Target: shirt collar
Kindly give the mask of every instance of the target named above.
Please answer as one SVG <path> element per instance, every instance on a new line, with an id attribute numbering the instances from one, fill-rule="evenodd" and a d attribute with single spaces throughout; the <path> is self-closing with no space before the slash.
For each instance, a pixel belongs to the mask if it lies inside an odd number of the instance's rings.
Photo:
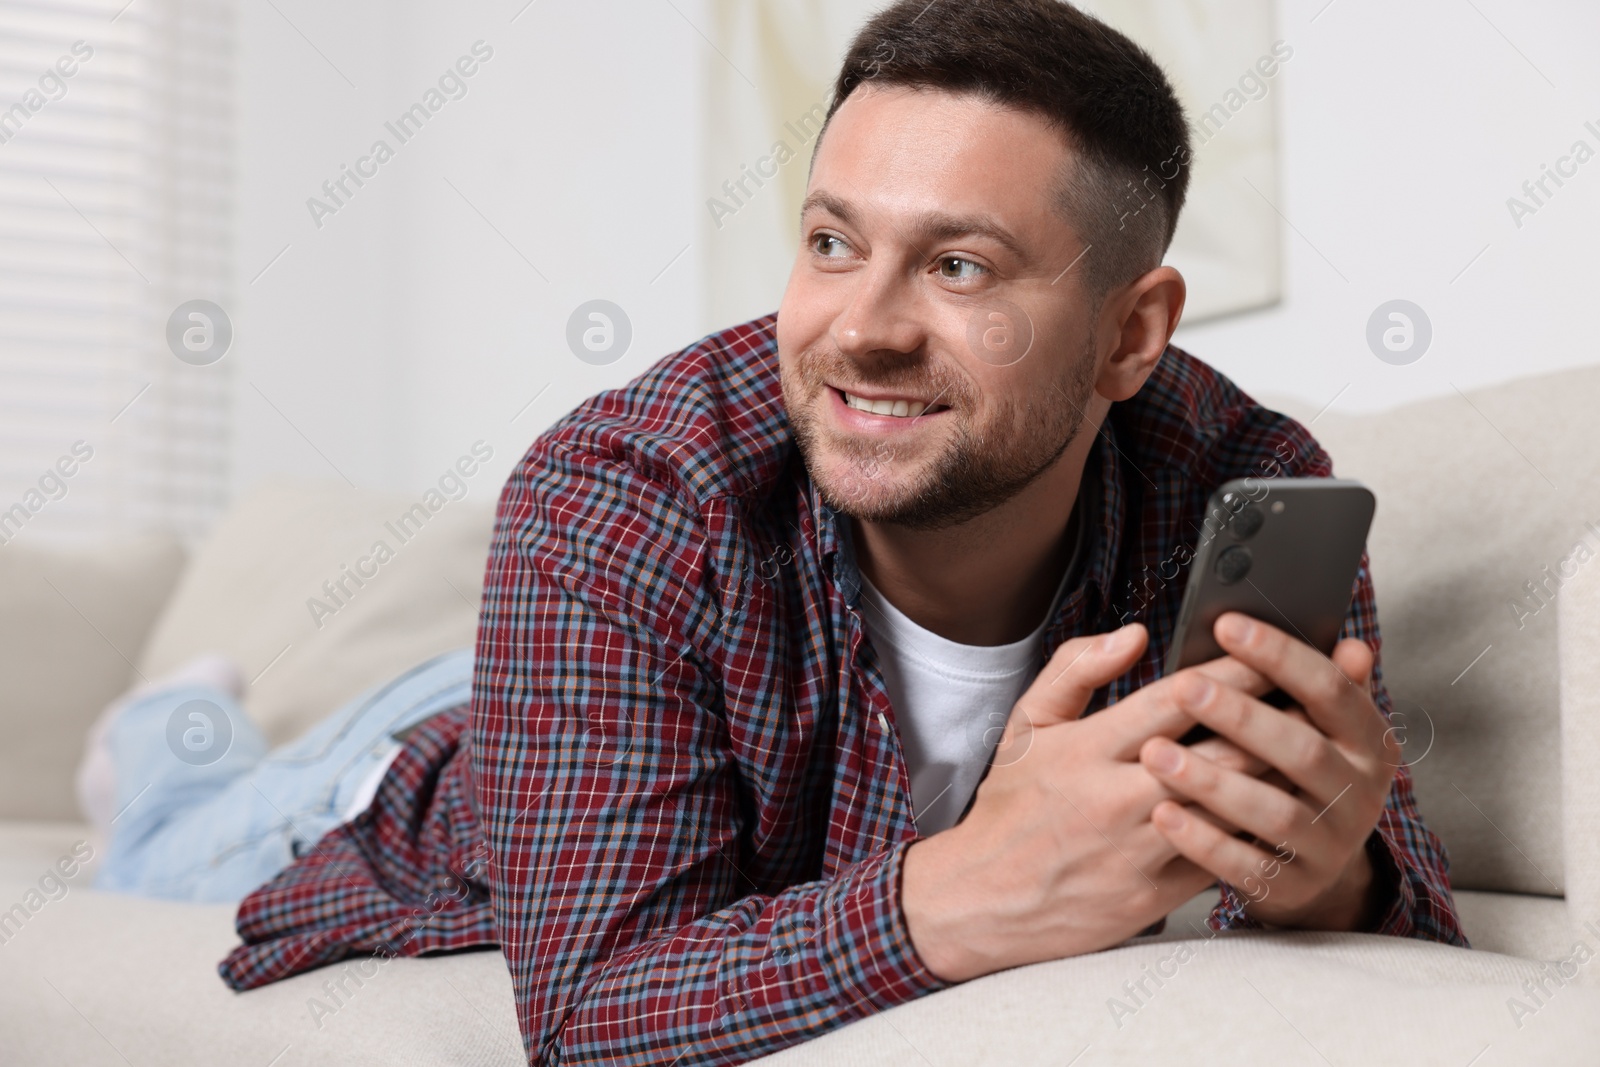
<path id="1" fill-rule="evenodd" d="M 1047 648 L 1051 650 L 1068 637 L 1074 620 L 1096 621 L 1110 602 L 1125 529 L 1126 487 L 1121 467 L 1113 417 L 1115 404 L 1104 421 L 1086 459 L 1079 495 L 1082 517 L 1088 521 L 1080 581 L 1060 601 L 1046 631 Z M 855 557 L 850 523 L 825 503 L 814 483 L 807 477 L 806 498 L 814 524 L 818 558 L 830 565 L 846 605 L 855 607 L 860 594 L 861 580 Z"/>

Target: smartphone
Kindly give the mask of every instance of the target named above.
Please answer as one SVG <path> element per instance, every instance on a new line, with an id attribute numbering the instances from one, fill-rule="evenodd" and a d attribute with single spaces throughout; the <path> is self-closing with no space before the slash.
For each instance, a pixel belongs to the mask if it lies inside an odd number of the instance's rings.
<path id="1" fill-rule="evenodd" d="M 1224 654 L 1213 635 L 1215 620 L 1226 611 L 1239 611 L 1277 627 L 1327 654 L 1333 650 L 1348 612 L 1375 507 L 1375 495 L 1357 480 L 1322 478 L 1251 478 L 1231 480 L 1217 489 L 1210 500 L 1192 562 L 1176 628 L 1164 667 L 1165 676 Z M 1189 744 L 1212 733 L 1198 726 L 1181 740 Z M 1280 707 L 1288 703 L 1280 690 L 1263 699 Z"/>

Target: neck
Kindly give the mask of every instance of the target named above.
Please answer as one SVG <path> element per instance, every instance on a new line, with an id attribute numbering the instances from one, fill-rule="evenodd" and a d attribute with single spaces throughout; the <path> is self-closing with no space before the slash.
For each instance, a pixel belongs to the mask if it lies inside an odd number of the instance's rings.
<path id="1" fill-rule="evenodd" d="M 1058 460 L 1012 500 L 962 524 L 938 530 L 918 530 L 890 524 L 853 519 L 859 567 L 881 594 L 919 626 L 960 644 L 989 646 L 1019 641 L 1037 629 L 1050 607 L 1072 553 L 1071 522 L 1076 510 L 1079 523 L 1093 520 L 1078 508 L 1086 459 L 1098 427 L 1088 422 Z"/>

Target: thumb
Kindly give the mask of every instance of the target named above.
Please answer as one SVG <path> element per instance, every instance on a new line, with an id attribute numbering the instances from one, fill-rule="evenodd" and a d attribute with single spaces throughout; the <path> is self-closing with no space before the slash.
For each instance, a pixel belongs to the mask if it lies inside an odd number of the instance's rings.
<path id="1" fill-rule="evenodd" d="M 1071 639 L 1059 647 L 1036 679 L 1014 706 L 1011 720 L 1022 727 L 1036 728 L 1075 720 L 1081 716 L 1094 692 L 1130 669 L 1144 651 L 1148 641 L 1148 632 L 1142 624 L 1132 623 L 1106 634 Z"/>
<path id="2" fill-rule="evenodd" d="M 1362 686 L 1368 686 L 1376 658 L 1371 648 L 1365 641 L 1354 638 L 1346 638 L 1338 643 L 1330 658 L 1333 663 L 1350 682 Z"/>

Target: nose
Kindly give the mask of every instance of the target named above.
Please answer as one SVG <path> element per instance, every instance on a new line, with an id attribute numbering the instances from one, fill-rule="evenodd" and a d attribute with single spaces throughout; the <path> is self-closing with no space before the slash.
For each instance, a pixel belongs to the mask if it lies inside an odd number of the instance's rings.
<path id="1" fill-rule="evenodd" d="M 870 264 L 855 276 L 855 286 L 849 300 L 832 324 L 832 339 L 838 351 L 846 357 L 858 360 L 889 353 L 902 354 L 917 351 L 926 341 L 926 331 L 921 318 L 915 312 L 915 293 L 906 279 L 897 276 L 889 265 Z"/>

